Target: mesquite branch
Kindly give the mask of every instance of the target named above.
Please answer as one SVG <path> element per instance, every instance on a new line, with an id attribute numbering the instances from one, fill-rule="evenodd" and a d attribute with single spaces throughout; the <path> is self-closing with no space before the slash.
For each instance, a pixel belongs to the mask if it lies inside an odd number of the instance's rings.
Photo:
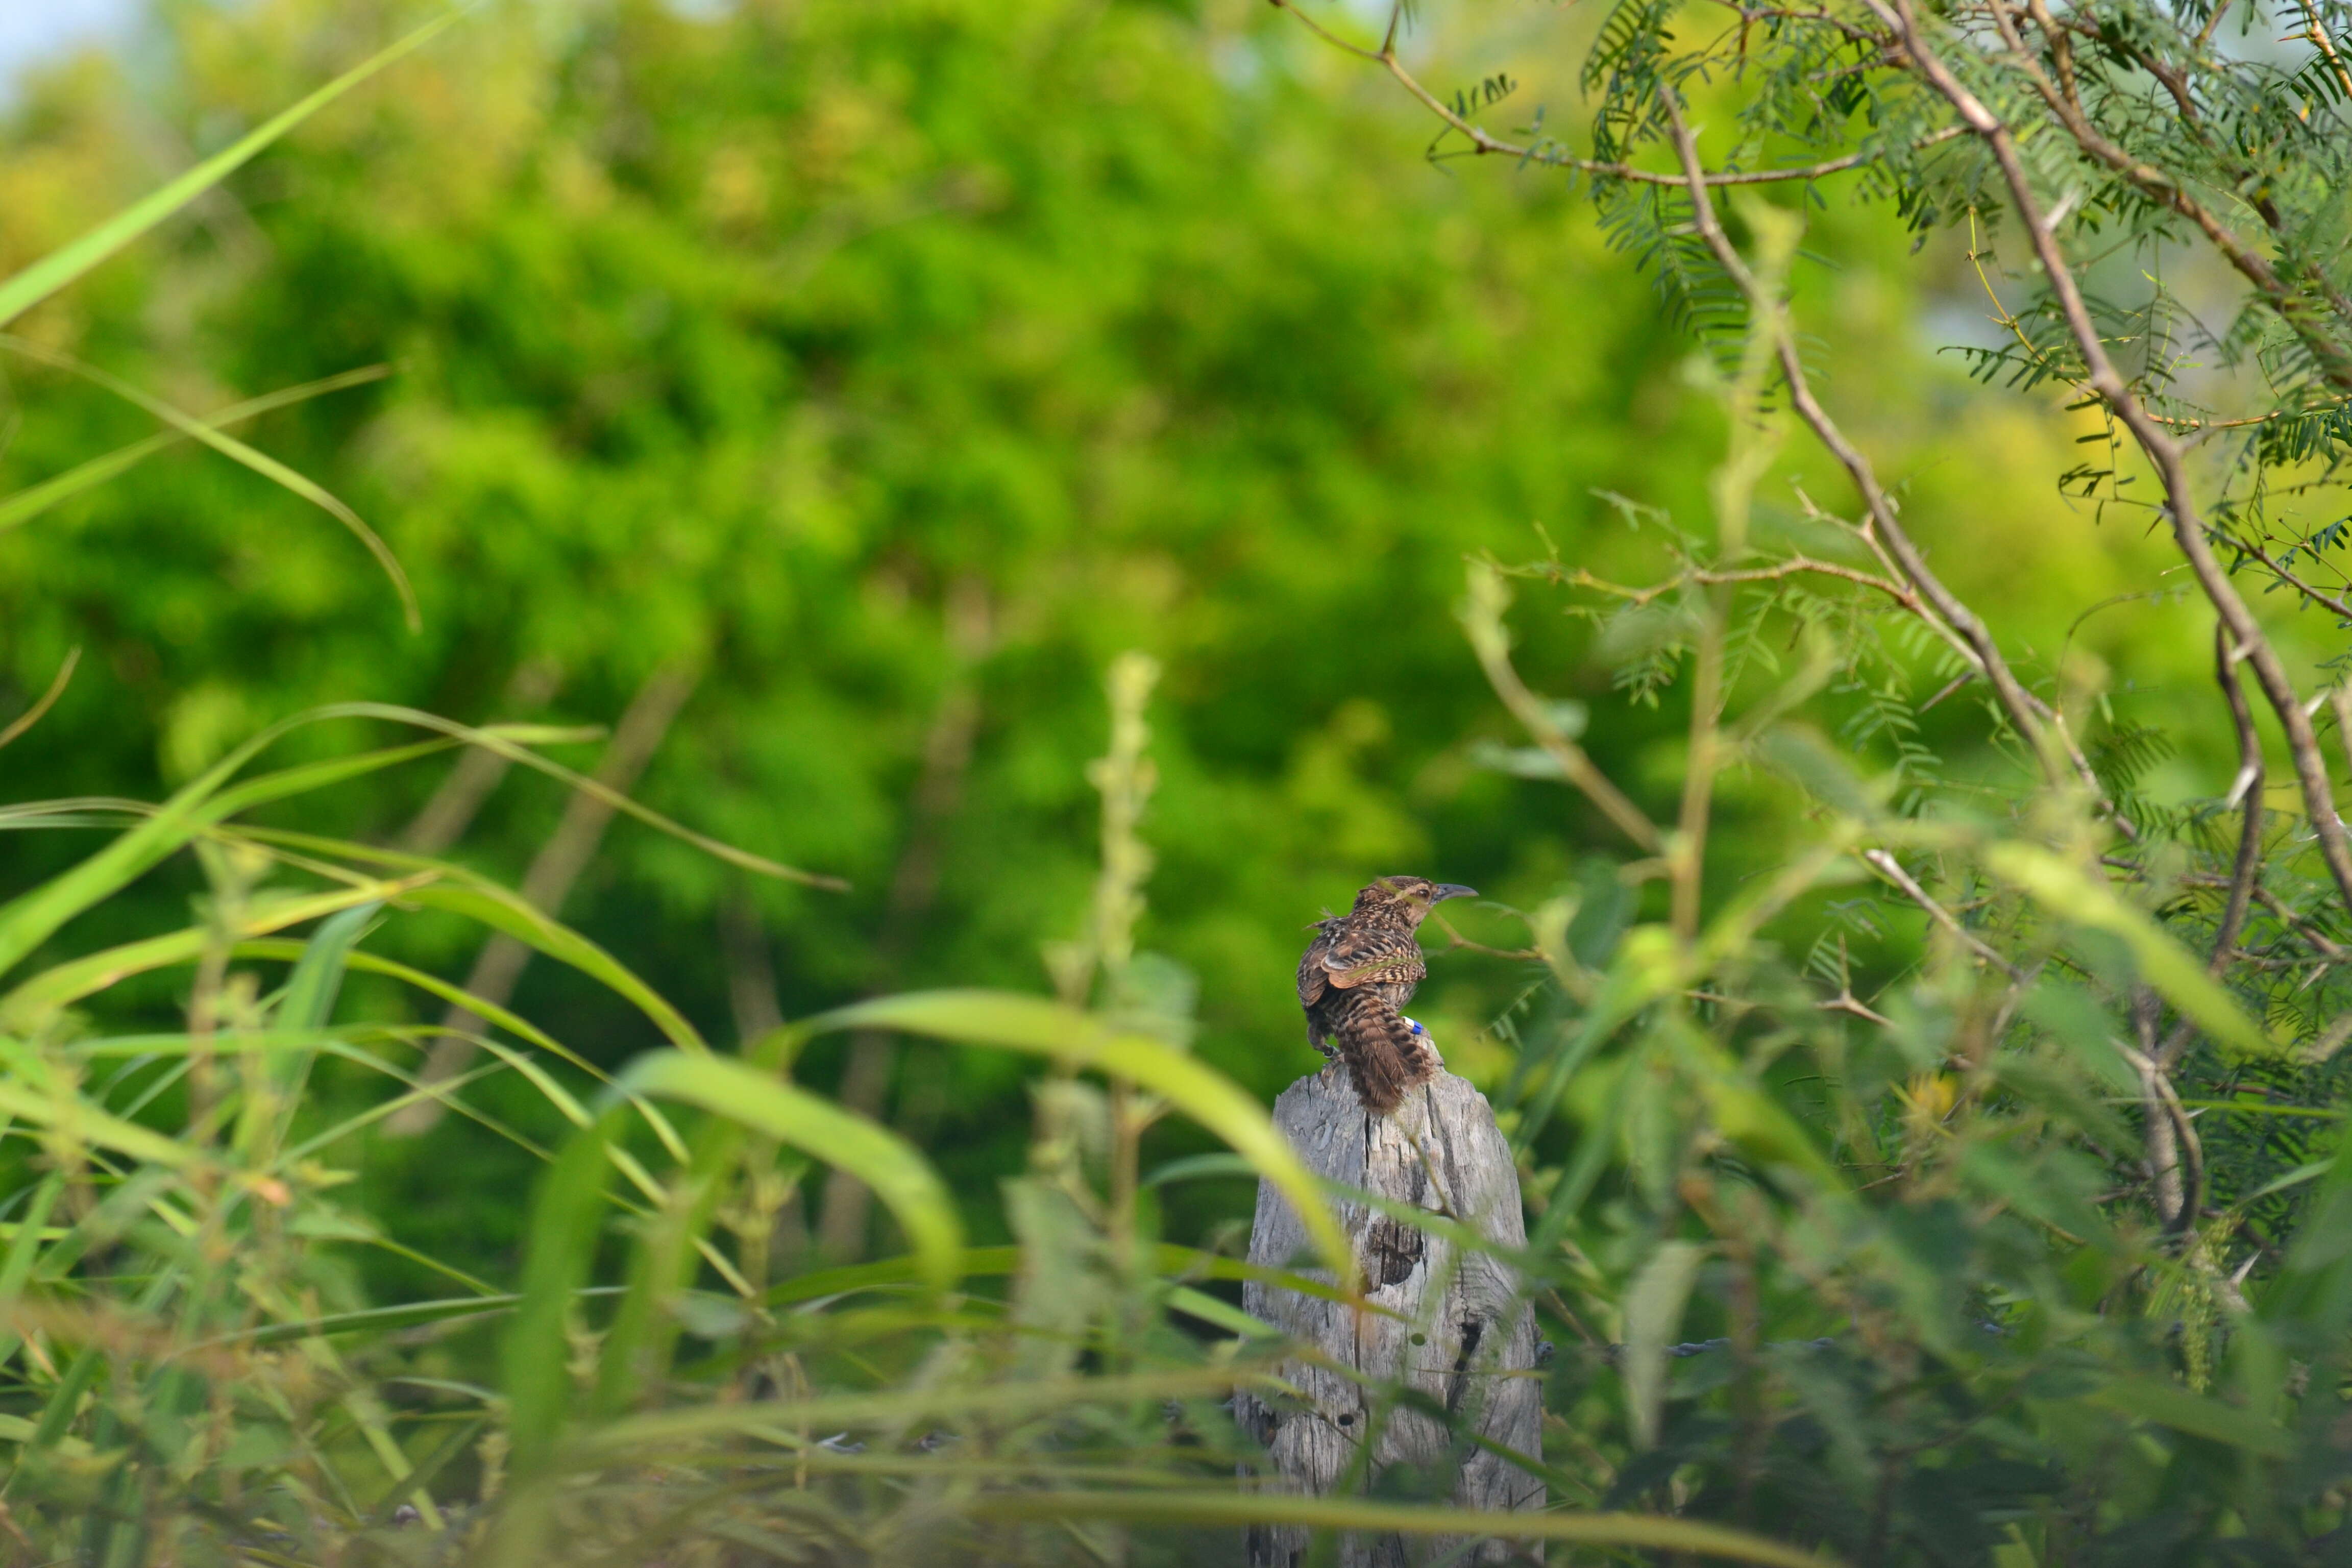
<path id="1" fill-rule="evenodd" d="M 2147 411 L 2110 358 L 2049 216 L 2035 195 L 2013 132 L 1943 63 L 1907 0 L 1864 0 L 1890 26 L 1897 28 L 1916 68 L 1991 150 L 2012 203 L 2031 235 L 2036 256 L 2087 369 L 2086 385 L 2129 431 L 2160 477 L 2173 538 L 2238 647 L 2237 657 L 2252 665 L 2258 683 L 2282 722 L 2313 827 L 2340 895 L 2352 905 L 2352 837 L 2338 816 L 2316 735 L 2284 666 L 2212 552 L 2179 446 Z"/>
<path id="2" fill-rule="evenodd" d="M 2053 754 L 2053 741 L 2063 748 L 2082 782 L 2096 795 L 2098 788 L 2088 763 L 2049 709 L 2020 684 L 1984 622 L 1936 576 L 1902 525 L 1868 458 L 1844 435 L 1812 394 L 1782 301 L 1761 287 L 1724 232 L 1708 194 L 1695 139 L 1670 91 L 1662 98 L 1693 205 L 1694 224 L 1714 256 L 1769 327 L 1793 407 L 1852 479 L 1867 510 L 1873 532 L 1906 580 L 1915 585 L 1959 638 L 1979 672 L 1988 679 L 2005 715 L 2033 748 L 2051 783 L 2062 778 L 2061 764 Z"/>

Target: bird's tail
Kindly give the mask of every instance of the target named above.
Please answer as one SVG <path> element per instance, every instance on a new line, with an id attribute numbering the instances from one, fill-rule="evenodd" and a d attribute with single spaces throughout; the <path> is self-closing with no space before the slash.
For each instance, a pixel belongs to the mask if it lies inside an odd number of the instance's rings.
<path id="1" fill-rule="evenodd" d="M 1347 1065 L 1360 1102 L 1375 1114 L 1393 1112 L 1410 1089 L 1435 1077 L 1443 1065 L 1424 1035 L 1420 1034 L 1384 1000 L 1365 989 L 1349 991 L 1331 1037 Z"/>

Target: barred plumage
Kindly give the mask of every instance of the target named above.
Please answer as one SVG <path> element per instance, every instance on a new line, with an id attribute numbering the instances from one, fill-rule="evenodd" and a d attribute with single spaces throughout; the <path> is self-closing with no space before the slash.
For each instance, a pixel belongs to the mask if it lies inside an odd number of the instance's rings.
<path id="1" fill-rule="evenodd" d="M 1474 889 L 1412 877 L 1380 878 L 1360 890 L 1349 915 L 1322 919 L 1298 968 L 1297 985 L 1311 1047 L 1344 1060 L 1364 1108 L 1383 1115 L 1395 1110 L 1410 1089 L 1434 1077 L 1443 1066 L 1428 1039 L 1400 1013 L 1427 972 L 1415 933 L 1434 902 L 1475 894 Z"/>

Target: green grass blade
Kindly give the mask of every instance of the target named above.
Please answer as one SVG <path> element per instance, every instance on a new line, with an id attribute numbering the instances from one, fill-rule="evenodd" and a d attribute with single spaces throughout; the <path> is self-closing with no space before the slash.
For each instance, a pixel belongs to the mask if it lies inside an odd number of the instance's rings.
<path id="1" fill-rule="evenodd" d="M 109 1149 L 143 1163 L 179 1170 L 201 1161 L 201 1152 L 161 1133 L 103 1110 L 79 1095 L 56 1088 L 39 1089 L 21 1074 L 12 1072 L 0 1079 L 0 1111 L 52 1130 L 61 1138 Z"/>
<path id="2" fill-rule="evenodd" d="M 595 942 L 544 915 L 514 895 L 446 885 L 423 887 L 404 894 L 405 901 L 466 915 L 595 979 L 635 1005 L 676 1047 L 686 1051 L 707 1055 L 710 1048 L 682 1014 Z"/>
<path id="3" fill-rule="evenodd" d="M 348 968 L 399 980 L 441 1000 L 458 1006 L 600 1080 L 608 1080 L 607 1073 L 512 1011 L 466 991 L 463 987 L 402 963 L 363 951 L 353 951 L 345 960 Z M 237 942 L 234 951 L 237 956 L 299 961 L 305 948 L 301 942 L 267 938 Z M 584 1112 L 575 1117 L 565 1113 L 578 1126 L 589 1120 Z"/>
<path id="4" fill-rule="evenodd" d="M 414 590 L 402 565 L 383 540 L 345 502 L 308 476 L 200 419 L 108 373 L 67 355 L 11 334 L 0 333 L 0 346 L 80 376 L 139 407 L 181 434 L 214 449 L 333 516 L 368 550 L 391 581 L 400 599 L 406 626 L 412 632 L 421 630 L 421 618 Z"/>
<path id="5" fill-rule="evenodd" d="M 1283 1338 L 1285 1332 L 1223 1300 L 1188 1287 L 1176 1287 L 1168 1293 L 1168 1305 L 1174 1310 L 1244 1340 Z"/>
<path id="6" fill-rule="evenodd" d="M 73 497 L 112 479 L 150 457 L 189 438 L 189 433 L 174 426 L 88 460 L 62 473 L 0 499 L 0 533 L 14 529 Z M 374 365 L 334 375 L 229 405 L 198 421 L 216 430 L 320 395 L 384 378 L 392 373 L 388 365 Z"/>
<path id="7" fill-rule="evenodd" d="M 843 879 L 787 866 L 700 834 L 589 776 L 576 772 L 530 751 L 528 744 L 582 739 L 596 731 L 528 725 L 469 727 L 425 711 L 392 704 L 358 702 L 329 705 L 282 721 L 247 748 L 245 754 L 299 724 L 340 718 L 369 718 L 435 731 L 455 741 L 475 745 L 554 779 L 572 790 L 590 795 L 616 810 L 725 862 L 763 876 L 836 891 L 846 890 L 850 885 Z M 428 859 L 375 847 L 352 847 L 350 853 L 385 864 L 437 865 Z M 236 809 L 253 803 L 240 797 Z M 285 835 L 289 843 L 301 836 Z"/>
<path id="8" fill-rule="evenodd" d="M 592 780 L 535 754 L 496 728 L 475 729 L 412 709 L 365 702 L 325 705 L 276 722 L 245 742 L 100 851 L 0 907 L 0 973 L 13 967 L 67 921 L 124 885 L 235 811 L 423 754 L 404 747 L 290 769 L 229 789 L 228 781 L 263 750 L 299 727 L 338 719 L 371 718 L 432 730 L 548 773 L 718 858 L 762 875 L 839 889 L 846 883 L 794 869 L 699 835 Z M 350 846 L 354 858 L 389 863 L 404 858 L 390 852 L 363 853 Z M 417 860 L 447 875 L 456 868 Z"/>
<path id="9" fill-rule="evenodd" d="M 20 1215 L 5 1260 L 0 1262 L 0 1312 L 14 1308 L 31 1275 L 48 1219 L 64 1190 L 65 1179 L 61 1173 L 51 1172 L 41 1180 Z M 0 1329 L 0 1366 L 5 1366 L 19 1344 L 17 1334 Z"/>
<path id="10" fill-rule="evenodd" d="M 225 815 L 215 799 L 238 770 L 274 742 L 302 724 L 337 714 L 331 706 L 275 723 L 239 745 L 102 849 L 71 868 L 0 907 L 0 973 L 13 967 L 67 921 L 110 895 L 192 840 Z"/>
<path id="11" fill-rule="evenodd" d="M 811 1031 L 872 1027 L 1045 1054 L 1074 1068 L 1101 1070 L 1157 1092 L 1222 1139 L 1291 1203 L 1335 1279 L 1352 1286 L 1356 1264 L 1344 1235 L 1325 1204 L 1319 1185 L 1284 1140 L 1262 1104 L 1200 1059 L 1145 1036 L 1118 1033 L 1088 1015 L 1041 998 L 983 991 L 940 991 L 885 998 L 845 1007 L 808 1021 Z"/>
<path id="12" fill-rule="evenodd" d="M 1153 1256 L 1154 1267 L 1161 1277 L 1262 1282 L 1320 1300 L 1348 1304 L 1352 1300 L 1330 1282 L 1295 1271 L 1252 1263 L 1171 1243 L 1162 1243 Z M 918 1260 L 910 1255 L 805 1273 L 772 1287 L 764 1298 L 769 1306 L 786 1306 L 869 1290 L 912 1285 L 919 1278 Z M 1003 1246 L 965 1249 L 957 1272 L 964 1279 L 1007 1277 L 1018 1271 L 1021 1261 L 1019 1247 Z M 1366 1310 L 1380 1315 L 1396 1316 L 1391 1310 L 1372 1305 Z"/>
<path id="13" fill-rule="evenodd" d="M 966 1506 L 976 1518 L 1012 1520 L 1089 1520 L 1228 1528 L 1263 1522 L 1362 1532 L 1462 1536 L 1647 1549 L 1784 1568 L 1834 1568 L 1837 1560 L 1727 1527 L 1668 1517 L 1617 1512 L 1502 1512 L 1414 1506 L 1349 1497 L 1308 1497 L 1267 1491 L 1005 1491 L 983 1493 Z"/>
<path id="14" fill-rule="evenodd" d="M 194 961 L 212 936 L 205 928 L 194 927 L 104 950 L 49 967 L 0 996 L 0 1020 L 15 1026 L 47 1015 L 113 984 L 129 975 Z M 360 905 L 373 905 L 410 890 L 400 882 L 374 882 L 329 892 L 257 900 L 247 910 L 238 935 L 254 938 Z"/>
<path id="15" fill-rule="evenodd" d="M 529 1475 L 550 1460 L 569 1415 L 571 1390 L 569 1321 L 576 1296 L 585 1283 L 602 1230 L 607 1148 L 620 1126 L 620 1109 L 615 1106 L 573 1135 L 539 1185 L 530 1214 L 520 1300 L 502 1345 L 503 1381 L 509 1404 L 512 1463 L 518 1475 Z"/>
<path id="16" fill-rule="evenodd" d="M 73 282 L 185 206 L 311 115 L 436 36 L 464 15 L 453 10 L 422 26 L 298 101 L 228 147 L 180 175 L 71 242 L 0 284 L 0 325 L 7 322 Z"/>
<path id="17" fill-rule="evenodd" d="M 357 1310 L 296 1321 L 268 1324 L 202 1344 L 198 1349 L 235 1344 L 274 1345 L 306 1339 L 364 1332 L 387 1332 L 502 1313 L 519 1305 L 524 1299 L 519 1294 L 495 1294 L 472 1297 L 443 1299 Z M 618 1287 L 586 1287 L 580 1293 L 584 1299 L 618 1295 Z"/>
<path id="18" fill-rule="evenodd" d="M 329 1022 L 352 949 L 366 927 L 383 905 L 378 900 L 347 909 L 324 921 L 304 947 L 278 1005 L 275 1021 L 280 1029 L 310 1030 L 324 1028 Z"/>
<path id="19" fill-rule="evenodd" d="M 570 1461 L 588 1468 L 635 1458 L 667 1445 L 699 1443 L 729 1434 L 777 1434 L 831 1430 L 982 1415 L 1000 1428 L 1017 1419 L 1056 1416 L 1074 1408 L 1205 1395 L 1241 1386 L 1273 1390 L 1285 1386 L 1260 1367 L 1224 1366 L 1112 1375 L 1057 1377 L 1014 1383 L 958 1384 L 828 1396 L 807 1400 L 683 1406 L 625 1418 L 578 1436 L 567 1454 Z"/>
<path id="20" fill-rule="evenodd" d="M 646 1390 L 658 1387 L 671 1372 L 682 1323 L 673 1306 L 692 1282 L 698 1246 L 705 1243 L 715 1210 L 725 1193 L 724 1176 L 734 1168 L 745 1139 L 740 1124 L 721 1123 L 698 1140 L 688 1169 L 660 1194 L 652 1211 L 637 1226 L 625 1289 L 600 1344 L 598 1374 L 587 1411 L 592 1418 L 608 1417 L 635 1405 Z"/>
<path id="21" fill-rule="evenodd" d="M 897 1134 L 838 1105 L 730 1058 L 665 1052 L 642 1058 L 622 1075 L 616 1089 L 689 1103 L 771 1138 L 859 1179 L 889 1208 L 911 1245 L 919 1277 L 930 1289 L 944 1291 L 955 1283 L 962 1254 L 961 1224 L 945 1184 L 918 1152 Z"/>
<path id="22" fill-rule="evenodd" d="M 421 710 L 391 704 L 358 702 L 326 706 L 303 718 L 368 717 L 438 731 L 554 778 L 572 790 L 590 795 L 616 810 L 721 860 L 760 875 L 835 891 L 848 890 L 845 879 L 789 867 L 693 831 L 593 778 L 562 766 L 511 741 L 500 727 L 473 728 Z"/>

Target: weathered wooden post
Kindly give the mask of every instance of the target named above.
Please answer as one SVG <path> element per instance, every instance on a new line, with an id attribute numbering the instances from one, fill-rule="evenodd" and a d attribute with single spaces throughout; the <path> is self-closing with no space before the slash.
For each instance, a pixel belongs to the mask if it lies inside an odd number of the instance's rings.
<path id="1" fill-rule="evenodd" d="M 1276 1408 L 1244 1394 L 1235 1406 L 1242 1422 L 1267 1448 L 1291 1489 L 1312 1495 L 1333 1495 L 1353 1469 L 1353 1489 L 1424 1494 L 1453 1471 L 1452 1502 L 1483 1510 L 1540 1510 L 1543 1486 L 1522 1468 L 1465 1439 L 1473 1432 L 1529 1459 L 1540 1458 L 1541 1412 L 1534 1316 L 1510 1271 L 1494 1259 L 1358 1204 L 1339 1204 L 1337 1215 L 1352 1242 L 1370 1301 L 1398 1315 L 1366 1312 L 1255 1281 L 1244 1285 L 1244 1309 L 1362 1376 L 1364 1384 L 1295 1361 L 1284 1372 L 1306 1396 L 1305 1408 Z M 1520 1194 L 1511 1153 L 1482 1094 L 1447 1071 L 1411 1090 L 1393 1116 L 1375 1116 L 1361 1106 L 1341 1066 L 1294 1082 L 1276 1100 L 1274 1120 L 1311 1170 L 1340 1184 L 1456 1219 L 1513 1251 L 1526 1245 Z M 1260 1183 L 1250 1261 L 1280 1268 L 1304 1267 L 1308 1248 L 1298 1217 L 1269 1184 Z M 1340 1568 L 1406 1568 L 1458 1548 L 1460 1539 L 1357 1534 L 1342 1542 Z M 1304 1562 L 1309 1532 L 1296 1526 L 1256 1526 L 1249 1534 L 1251 1568 L 1295 1568 Z M 1400 1382 L 1450 1412 L 1456 1433 L 1422 1411 L 1382 1400 L 1379 1386 Z M 1505 1543 L 1490 1542 L 1467 1561 L 1502 1562 L 1512 1554 Z M 1419 1485 L 1382 1487 L 1382 1475 L 1409 1467 Z M 1369 1437 L 1369 1464 L 1358 1463 Z"/>

